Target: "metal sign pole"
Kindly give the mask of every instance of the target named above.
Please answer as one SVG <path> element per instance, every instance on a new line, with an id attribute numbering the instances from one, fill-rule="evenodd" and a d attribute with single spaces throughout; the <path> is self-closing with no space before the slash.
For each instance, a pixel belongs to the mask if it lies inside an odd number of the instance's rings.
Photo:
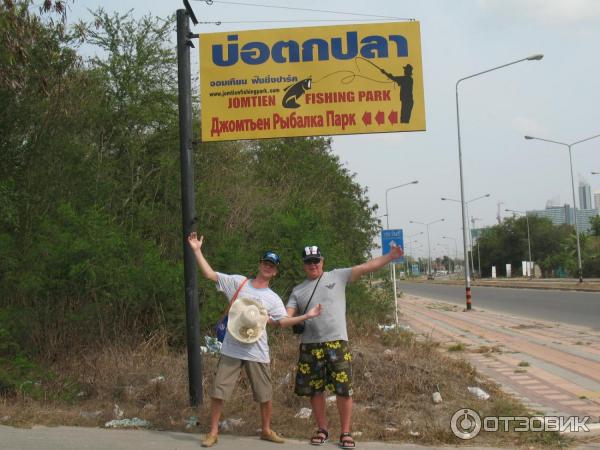
<path id="1" fill-rule="evenodd" d="M 192 123 L 190 47 L 194 47 L 190 40 L 191 35 L 189 25 L 190 16 L 186 10 L 177 10 L 177 47 L 178 69 L 179 111 L 181 181 L 182 209 L 182 220 L 185 292 L 189 390 L 191 406 L 197 406 L 202 404 L 202 364 L 200 350 L 199 310 L 198 305 L 197 274 L 196 264 L 193 252 L 187 241 L 187 237 L 193 230 L 196 220 L 192 144 Z"/>
<path id="2" fill-rule="evenodd" d="M 391 265 L 392 271 L 393 277 L 392 275 L 393 289 L 394 302 L 395 316 L 395 321 L 396 329 L 397 329 L 399 325 L 398 314 L 398 305 L 396 279 L 395 263 L 392 261 L 390 265 Z"/>

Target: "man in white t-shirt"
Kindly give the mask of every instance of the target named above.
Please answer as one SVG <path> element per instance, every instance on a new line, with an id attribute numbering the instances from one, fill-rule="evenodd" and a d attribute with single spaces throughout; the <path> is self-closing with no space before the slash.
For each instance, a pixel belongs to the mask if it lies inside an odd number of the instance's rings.
<path id="1" fill-rule="evenodd" d="M 295 394 L 310 397 L 313 413 L 317 423 L 317 430 L 309 442 L 313 445 L 323 445 L 329 438 L 328 423 L 326 415 L 325 388 L 335 393 L 340 419 L 341 433 L 338 445 L 342 448 L 355 448 L 355 442 L 350 433 L 352 405 L 352 372 L 351 365 L 352 355 L 349 348 L 346 324 L 346 302 L 345 291 L 347 283 L 358 280 L 362 275 L 376 271 L 393 260 L 401 257 L 404 253 L 400 247 L 393 246 L 389 253 L 350 268 L 336 269 L 325 272 L 323 255 L 317 246 L 310 245 L 303 248 L 302 255 L 306 279 L 292 290 L 287 306 L 287 312 L 290 317 L 303 313 L 308 307 L 316 302 L 322 305 L 323 313 L 317 317 L 307 321 L 302 335 L 295 384 Z"/>
<path id="2" fill-rule="evenodd" d="M 229 399 L 236 385 L 241 369 L 245 370 L 253 391 L 254 398 L 260 405 L 262 424 L 261 439 L 277 443 L 285 442 L 270 427 L 272 411 L 272 392 L 268 338 L 265 330 L 256 342 L 248 343 L 236 340 L 229 332 L 225 335 L 218 364 L 211 396 L 211 417 L 210 430 L 202 442 L 202 446 L 211 448 L 218 440 L 218 425 L 225 401 Z M 305 314 L 298 317 L 288 317 L 281 298 L 269 288 L 269 283 L 276 275 L 280 259 L 278 255 L 271 251 L 266 252 L 260 260 L 256 277 L 250 280 L 241 275 L 231 275 L 215 272 L 206 260 L 202 252 L 203 235 L 198 239 L 194 231 L 188 238 L 189 244 L 193 250 L 201 272 L 204 277 L 215 282 L 218 290 L 224 293 L 229 302 L 238 291 L 238 297 L 252 300 L 266 309 L 270 324 L 285 327 L 294 325 L 310 318 L 317 317 L 321 311 L 321 305 L 316 305 Z"/>

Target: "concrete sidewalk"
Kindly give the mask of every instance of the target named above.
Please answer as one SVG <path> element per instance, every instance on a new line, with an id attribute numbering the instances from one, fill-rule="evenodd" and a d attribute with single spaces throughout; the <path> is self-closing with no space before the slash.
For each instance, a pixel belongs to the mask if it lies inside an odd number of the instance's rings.
<path id="1" fill-rule="evenodd" d="M 0 450 L 190 450 L 200 450 L 200 435 L 188 433 L 144 430 L 113 430 L 97 428 L 71 427 L 35 427 L 31 429 L 25 429 L 0 426 Z M 316 447 L 308 445 L 307 441 L 287 440 L 285 444 L 271 444 L 252 437 L 221 435 L 218 442 L 213 448 L 217 450 L 245 450 L 310 449 Z M 412 444 L 400 444 L 357 441 L 357 448 L 364 450 L 402 450 L 457 449 L 502 450 L 496 447 L 451 446 L 431 447 Z M 600 450 L 600 444 L 589 443 L 573 447 L 579 450 Z M 339 447 L 333 442 L 329 442 L 319 448 L 327 450 Z"/>
<path id="2" fill-rule="evenodd" d="M 462 307 L 453 304 L 405 294 L 399 301 L 399 308 L 403 322 L 411 327 L 413 331 L 432 338 L 448 348 L 460 343 L 464 351 L 448 353 L 466 358 L 481 372 L 502 385 L 504 390 L 517 396 L 533 411 L 551 415 L 591 417 L 590 422 L 600 422 L 600 332 L 582 327 L 534 320 L 475 308 L 469 312 L 464 312 Z"/>
<path id="3" fill-rule="evenodd" d="M 0 450 L 138 450 L 200 450 L 200 435 L 177 432 L 167 432 L 144 430 L 112 430 L 96 428 L 70 427 L 35 427 L 31 429 L 23 429 L 0 426 Z M 226 435 L 221 435 L 218 442 L 213 448 L 217 450 L 225 450 L 242 449 L 247 450 L 310 449 L 316 447 L 308 445 L 307 441 L 287 440 L 285 444 L 273 444 L 262 441 L 257 438 Z M 452 449 L 461 448 L 475 448 L 483 450 L 502 450 L 494 447 L 456 447 L 452 446 L 444 447 L 429 447 L 411 444 L 389 444 L 374 442 L 363 442 L 357 441 L 357 448 L 365 450 L 422 450 L 436 448 Z M 591 445 L 577 448 L 581 450 L 600 450 L 600 445 Z M 329 442 L 319 448 L 326 449 L 338 448 L 334 442 Z"/>

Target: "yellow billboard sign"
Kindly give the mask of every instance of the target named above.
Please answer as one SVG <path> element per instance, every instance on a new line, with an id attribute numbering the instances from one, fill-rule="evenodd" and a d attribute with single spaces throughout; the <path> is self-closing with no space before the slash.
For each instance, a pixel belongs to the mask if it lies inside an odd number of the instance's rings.
<path id="1" fill-rule="evenodd" d="M 200 34 L 200 68 L 202 141 L 210 141 L 324 135 L 414 131 L 425 131 L 425 111 L 419 22 L 406 22 L 297 28 Z"/>

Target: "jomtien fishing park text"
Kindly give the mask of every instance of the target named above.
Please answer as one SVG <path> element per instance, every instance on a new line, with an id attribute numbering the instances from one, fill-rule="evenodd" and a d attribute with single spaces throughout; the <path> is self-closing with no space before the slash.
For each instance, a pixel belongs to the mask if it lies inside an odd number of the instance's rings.
<path id="1" fill-rule="evenodd" d="M 306 105 L 313 104 L 349 103 L 358 102 L 370 102 L 391 101 L 391 95 L 390 90 L 362 90 L 357 92 L 351 91 L 343 91 L 308 93 L 304 94 Z M 276 106 L 276 95 L 253 95 L 251 96 L 238 96 L 228 98 L 228 109 L 234 109 Z"/>
<path id="2" fill-rule="evenodd" d="M 270 60 L 280 64 L 306 62 L 314 62 L 315 54 L 315 48 L 318 61 L 328 61 L 332 58 L 339 60 L 350 60 L 360 56 L 366 59 L 381 58 L 388 58 L 391 49 L 396 57 L 408 57 L 407 39 L 401 35 L 388 35 L 388 37 L 377 35 L 366 36 L 359 41 L 357 31 L 346 32 L 345 37 L 333 37 L 329 41 L 319 38 L 310 38 L 301 43 L 294 40 L 277 41 L 271 47 L 266 43 L 258 41 L 251 41 L 241 45 L 236 34 L 227 35 L 226 58 L 223 44 L 212 44 L 212 61 L 216 66 L 225 67 L 236 65 L 239 60 L 248 65 L 258 65 L 266 63 Z"/>

